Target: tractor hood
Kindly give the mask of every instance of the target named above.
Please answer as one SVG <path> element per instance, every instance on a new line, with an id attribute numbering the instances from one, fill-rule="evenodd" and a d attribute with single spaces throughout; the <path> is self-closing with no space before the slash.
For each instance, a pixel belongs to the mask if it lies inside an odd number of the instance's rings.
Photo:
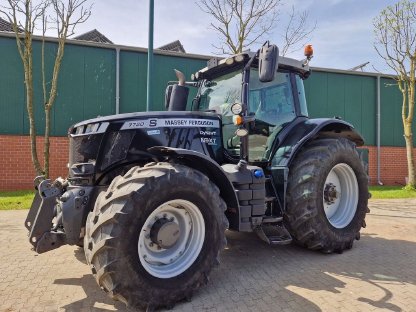
<path id="1" fill-rule="evenodd" d="M 149 162 L 153 156 L 149 151 L 150 147 L 162 146 L 187 149 L 199 152 L 218 161 L 222 158 L 221 120 L 219 115 L 213 113 L 197 112 L 146 112 L 115 115 L 87 120 L 76 124 L 69 129 L 70 149 L 69 165 L 70 169 L 70 176 L 81 175 L 86 171 L 95 176 L 99 176 L 118 167 L 122 167 L 128 164 L 139 164 Z"/>
<path id="2" fill-rule="evenodd" d="M 198 118 L 202 117 L 213 118 L 218 118 L 218 114 L 207 112 L 198 112 L 186 111 L 182 112 L 172 111 L 164 111 L 162 112 L 140 112 L 112 115 L 94 118 L 80 122 L 74 125 L 70 129 L 70 134 L 72 133 L 71 131 L 75 128 L 95 123 L 111 122 L 124 121 L 135 119 L 145 119 L 165 117 L 170 118 L 181 117 Z"/>

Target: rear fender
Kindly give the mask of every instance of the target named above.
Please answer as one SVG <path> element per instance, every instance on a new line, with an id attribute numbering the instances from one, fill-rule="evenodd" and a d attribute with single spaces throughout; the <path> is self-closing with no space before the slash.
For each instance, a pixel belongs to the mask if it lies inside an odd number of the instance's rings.
<path id="1" fill-rule="evenodd" d="M 277 147 L 270 158 L 272 175 L 279 196 L 283 203 L 283 207 L 286 208 L 286 192 L 291 162 L 293 161 L 297 154 L 306 143 L 315 139 L 324 137 L 337 138 L 345 138 L 352 141 L 358 146 L 364 145 L 364 138 L 356 131 L 352 125 L 345 121 L 337 119 L 329 119 L 325 118 L 315 119 L 299 118 L 285 128 L 277 135 L 275 143 Z"/>
<path id="2" fill-rule="evenodd" d="M 277 147 L 272 155 L 270 159 L 273 166 L 285 167 L 289 167 L 291 163 L 303 145 L 310 141 L 319 137 L 345 138 L 353 142 L 358 146 L 362 146 L 364 143 L 364 139 L 354 128 L 351 124 L 345 121 L 337 119 L 321 118 L 317 119 L 301 119 L 282 131 L 276 138 Z"/>

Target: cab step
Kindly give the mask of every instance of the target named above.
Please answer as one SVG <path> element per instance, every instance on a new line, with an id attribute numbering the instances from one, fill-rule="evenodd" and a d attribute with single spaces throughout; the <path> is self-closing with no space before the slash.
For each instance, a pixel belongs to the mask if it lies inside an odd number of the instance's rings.
<path id="1" fill-rule="evenodd" d="M 254 230 L 259 237 L 264 241 L 271 245 L 286 245 L 291 243 L 292 242 L 292 238 L 290 234 L 287 230 L 283 225 L 270 224 L 266 223 L 261 225 L 254 229 Z"/>
<path id="2" fill-rule="evenodd" d="M 283 217 L 267 216 L 268 217 L 263 217 L 262 223 L 278 223 L 283 221 Z"/>

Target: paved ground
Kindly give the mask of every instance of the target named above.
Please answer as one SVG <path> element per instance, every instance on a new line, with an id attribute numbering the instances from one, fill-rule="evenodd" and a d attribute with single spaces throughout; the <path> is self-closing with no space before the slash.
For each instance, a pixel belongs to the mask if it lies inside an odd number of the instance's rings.
<path id="1" fill-rule="evenodd" d="M 355 243 L 353 249 L 340 255 L 325 255 L 293 246 L 271 247 L 261 242 L 254 234 L 228 233 L 229 246 L 222 254 L 222 265 L 213 272 L 209 285 L 197 292 L 191 302 L 177 304 L 173 311 L 400 311 L 416 311 L 416 199 L 371 201 L 371 213 L 367 219 L 368 226 L 363 232 L 361 241 Z M 30 251 L 23 223 L 26 211 L 1 211 L 0 216 L 0 312 L 26 311 L 127 311 L 122 304 L 113 302 L 99 289 L 85 264 L 82 251 L 78 248 L 66 246 L 43 255 L 37 255 Z"/>

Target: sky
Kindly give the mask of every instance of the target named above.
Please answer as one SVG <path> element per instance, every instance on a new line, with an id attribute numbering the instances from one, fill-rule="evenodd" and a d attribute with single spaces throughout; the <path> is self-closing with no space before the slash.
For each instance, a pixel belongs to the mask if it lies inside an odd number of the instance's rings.
<path id="1" fill-rule="evenodd" d="M 375 71 L 388 72 L 387 68 L 373 48 L 374 37 L 372 21 L 383 8 L 396 2 L 392 0 L 281 0 L 279 20 L 274 30 L 265 38 L 278 45 L 281 40 L 280 32 L 287 22 L 288 13 L 293 5 L 296 10 L 309 12 L 310 25 L 317 25 L 309 41 L 314 47 L 314 57 L 311 66 L 341 69 L 348 69 L 366 62 L 371 62 L 365 67 L 365 71 Z M 188 53 L 211 55 L 216 51 L 211 45 L 218 42 L 218 36 L 209 26 L 211 18 L 198 7 L 195 0 L 170 1 L 166 0 L 155 0 L 154 46 L 157 47 L 173 41 L 179 39 Z M 117 44 L 141 47 L 148 47 L 148 0 L 96 0 L 93 5 L 91 18 L 85 23 L 80 25 L 76 31 L 77 35 L 84 33 L 95 28 Z M 300 50 L 288 56 L 298 59 L 303 58 L 303 51 Z"/>

